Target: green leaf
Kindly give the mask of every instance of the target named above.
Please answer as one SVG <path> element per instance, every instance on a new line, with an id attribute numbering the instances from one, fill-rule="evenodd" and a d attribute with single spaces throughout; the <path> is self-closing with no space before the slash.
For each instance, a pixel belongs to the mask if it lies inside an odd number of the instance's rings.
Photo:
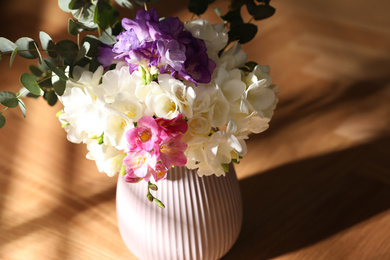
<path id="1" fill-rule="evenodd" d="M 275 14 L 275 8 L 271 6 L 267 5 L 259 5 L 251 12 L 253 12 L 252 14 L 255 20 L 260 20 L 268 18 Z"/>
<path id="2" fill-rule="evenodd" d="M 58 0 L 58 5 L 60 8 L 61 9 L 66 12 L 71 12 L 70 8 L 69 10 L 69 5 L 71 0 Z"/>
<path id="3" fill-rule="evenodd" d="M 204 13 L 207 9 L 209 4 L 210 4 L 215 1 L 213 0 L 190 0 L 188 6 L 188 10 L 193 13 L 199 16 L 200 15 Z"/>
<path id="4" fill-rule="evenodd" d="M 243 23 L 232 27 L 228 34 L 229 36 L 229 40 L 232 41 L 237 40 L 241 44 L 247 43 L 248 42 L 254 38 L 258 30 L 257 26 L 253 24 L 247 23 Z"/>
<path id="5" fill-rule="evenodd" d="M 20 103 L 18 103 L 22 113 L 25 119 L 26 117 L 26 107 L 24 103 L 21 99 L 18 99 L 18 102 Z"/>
<path id="6" fill-rule="evenodd" d="M 87 56 L 92 57 L 96 57 L 99 53 L 99 49 L 97 48 L 102 46 L 102 42 L 94 36 L 90 35 L 87 35 L 89 36 L 85 36 L 82 40 L 81 43 L 83 46 L 85 42 L 88 42 L 90 45 L 88 52 L 86 54 Z"/>
<path id="7" fill-rule="evenodd" d="M 45 91 L 44 97 L 46 101 L 47 101 L 50 106 L 54 106 L 56 103 L 58 99 L 58 98 L 54 91 L 47 91 L 46 93 Z"/>
<path id="8" fill-rule="evenodd" d="M 42 31 L 40 31 L 39 36 L 42 47 L 45 51 L 50 57 L 55 58 L 57 57 L 57 53 L 55 51 L 55 46 L 56 46 L 54 42 L 48 34 Z"/>
<path id="9" fill-rule="evenodd" d="M 133 6 L 129 0 L 115 0 L 120 6 L 126 8 L 133 9 Z"/>
<path id="10" fill-rule="evenodd" d="M 15 59 L 17 52 L 17 50 L 19 49 L 15 48 L 12 53 L 10 59 L 10 67 L 12 67 L 12 65 Z"/>
<path id="11" fill-rule="evenodd" d="M 10 108 L 14 108 L 14 107 L 18 106 L 18 99 L 16 98 L 12 98 L 14 99 L 10 99 L 2 102 L 3 105 Z"/>
<path id="12" fill-rule="evenodd" d="M 23 73 L 20 78 L 20 81 L 24 87 L 32 93 L 36 95 L 40 95 L 41 93 L 41 89 L 38 84 L 36 80 L 33 75 L 27 73 Z"/>
<path id="13" fill-rule="evenodd" d="M 48 60 L 44 60 L 44 61 L 49 68 L 53 72 L 61 79 L 65 81 L 69 80 L 68 79 L 68 78 L 65 73 L 53 64 Z"/>
<path id="14" fill-rule="evenodd" d="M 96 57 L 95 57 L 91 59 L 90 64 L 89 70 L 93 72 L 95 72 L 100 65 L 101 67 L 101 65 L 97 59 Z"/>
<path id="15" fill-rule="evenodd" d="M 242 23 L 243 23 L 242 17 L 241 16 L 240 9 L 233 9 L 235 10 L 230 10 L 229 12 L 222 16 L 221 17 L 222 20 L 229 22 L 235 21 L 239 20 L 241 24 Z"/>
<path id="16" fill-rule="evenodd" d="M 11 41 L 3 37 L 0 37 L 0 52 L 4 54 L 9 55 L 17 48 L 17 45 Z"/>
<path id="17" fill-rule="evenodd" d="M 73 65 L 74 62 L 79 50 L 77 44 L 70 40 L 62 40 L 56 44 L 56 50 L 58 54 L 62 57 L 63 57 L 64 63 L 67 65 Z"/>
<path id="18" fill-rule="evenodd" d="M 1 114 L 0 115 L 0 128 L 4 127 L 4 126 L 6 122 L 6 121 L 5 117 Z"/>
<path id="19" fill-rule="evenodd" d="M 11 92 L 7 91 L 0 91 L 0 103 L 4 105 L 5 106 L 12 108 L 17 106 L 18 104 L 18 100 L 15 94 Z"/>
<path id="20" fill-rule="evenodd" d="M 100 0 L 99 2 L 98 0 L 95 10 L 94 19 L 93 21 L 100 26 L 101 29 L 104 30 L 113 25 L 117 22 L 119 18 L 119 14 L 118 12 L 108 0 Z"/>
<path id="21" fill-rule="evenodd" d="M 77 62 L 85 57 L 88 52 L 90 48 L 90 43 L 88 42 L 84 42 L 81 47 L 77 56 L 75 59 L 75 62 Z"/>
<path id="22" fill-rule="evenodd" d="M 21 37 L 23 38 L 19 38 L 15 43 L 17 46 L 18 50 L 18 54 L 23 57 L 29 59 L 35 59 L 39 57 L 39 51 L 36 42 L 32 39 L 28 37 Z"/>
<path id="23" fill-rule="evenodd" d="M 115 37 L 112 33 L 112 28 L 110 27 L 108 28 L 102 32 L 101 36 L 97 39 L 103 43 L 110 45 L 114 45 L 116 42 L 116 35 Z"/>
<path id="24" fill-rule="evenodd" d="M 87 1 L 83 0 L 71 0 L 68 6 L 68 8 L 72 10 L 76 9 L 80 9 L 84 7 L 86 7 L 93 4 L 90 2 L 92 1 L 86 0 Z"/>
<path id="25" fill-rule="evenodd" d="M 76 22 L 72 19 L 69 19 L 68 22 L 68 33 L 72 35 L 76 35 L 79 34 L 80 30 L 79 32 L 79 27 L 78 27 Z"/>
<path id="26" fill-rule="evenodd" d="M 62 96 L 65 90 L 66 85 L 66 81 L 62 80 L 64 79 L 59 78 L 59 80 L 53 83 L 53 87 L 56 94 L 60 96 Z"/>
<path id="27" fill-rule="evenodd" d="M 229 164 L 221 164 L 222 167 L 225 172 L 229 172 Z"/>
<path id="28" fill-rule="evenodd" d="M 42 76 L 43 72 L 37 67 L 33 65 L 30 65 L 29 68 L 30 71 L 34 76 L 38 77 Z"/>

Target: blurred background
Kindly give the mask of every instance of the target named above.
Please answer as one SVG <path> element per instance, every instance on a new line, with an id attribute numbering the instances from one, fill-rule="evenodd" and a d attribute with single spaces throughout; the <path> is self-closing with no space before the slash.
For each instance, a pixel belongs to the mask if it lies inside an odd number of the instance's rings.
<path id="1" fill-rule="evenodd" d="M 243 46 L 250 59 L 271 66 L 271 76 L 280 89 L 280 100 L 270 127 L 266 132 L 252 137 L 248 142 L 248 154 L 236 168 L 244 202 L 244 223 L 237 243 L 223 259 L 372 259 L 390 259 L 390 35 L 389 1 L 337 0 L 322 1 L 298 0 L 271 0 L 277 12 L 270 18 L 256 23 L 259 31 L 255 39 Z M 98 172 L 94 162 L 86 160 L 86 146 L 69 143 L 55 115 L 61 108 L 60 103 L 50 108 L 43 99 L 26 99 L 27 116 L 25 120 L 18 108 L 7 110 L 4 114 L 8 122 L 0 132 L 0 259 L 136 259 L 122 242 L 116 223 L 115 202 L 116 177 L 110 178 Z M 15 0 L 0 2 L 0 36 L 15 41 L 24 35 L 39 40 L 39 30 L 48 33 L 55 42 L 72 36 L 67 35 L 67 21 L 70 16 L 59 9 L 55 0 Z M 17 91 L 21 88 L 19 76 L 28 70 L 28 65 L 37 63 L 17 57 L 11 69 L 8 56 L 3 56 L 0 65 L 0 90 Z M 150 5 L 156 7 L 161 16 L 179 16 L 184 22 L 193 16 L 186 9 L 188 1 L 164 0 Z M 202 17 L 215 23 L 220 21 L 212 10 L 215 6 L 227 11 L 228 1 L 217 0 Z M 122 16 L 132 17 L 134 12 L 121 9 Z"/>

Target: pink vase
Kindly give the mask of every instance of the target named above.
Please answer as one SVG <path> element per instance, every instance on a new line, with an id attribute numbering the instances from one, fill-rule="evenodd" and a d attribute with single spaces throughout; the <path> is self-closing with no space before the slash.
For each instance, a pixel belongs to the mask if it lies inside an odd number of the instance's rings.
<path id="1" fill-rule="evenodd" d="M 134 255 L 143 260 L 149 259 L 154 260 L 174 260 L 185 259 L 190 260 L 205 259 L 210 260 L 219 259 L 227 253 L 234 244 L 239 234 L 242 223 L 242 201 L 238 181 L 233 166 L 225 177 L 208 176 L 200 177 L 196 174 L 196 170 L 190 170 L 185 167 L 176 167 L 171 169 L 166 180 L 157 183 L 159 190 L 152 194 L 166 205 L 165 209 L 160 208 L 154 203 L 149 202 L 146 197 L 148 188 L 146 181 L 135 184 L 126 183 L 123 176 L 119 176 L 117 188 L 117 213 L 119 230 L 126 245 Z"/>

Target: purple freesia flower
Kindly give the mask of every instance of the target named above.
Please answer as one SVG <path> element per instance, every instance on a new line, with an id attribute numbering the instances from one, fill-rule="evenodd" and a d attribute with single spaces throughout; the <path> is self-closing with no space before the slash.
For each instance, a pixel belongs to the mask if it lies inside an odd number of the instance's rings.
<path id="1" fill-rule="evenodd" d="M 157 12 L 153 8 L 150 10 L 139 10 L 133 20 L 126 18 L 122 19 L 122 25 L 125 30 L 117 36 L 117 42 L 112 49 L 115 54 L 115 59 L 124 59 L 130 68 L 130 73 L 137 69 L 139 65 L 158 68 L 161 73 L 168 73 L 179 79 L 186 80 L 196 83 L 206 83 L 210 82 L 212 74 L 216 66 L 214 62 L 209 58 L 206 52 L 207 50 L 203 40 L 193 37 L 191 33 L 185 30 L 182 22 L 176 17 L 169 17 L 160 21 Z"/>

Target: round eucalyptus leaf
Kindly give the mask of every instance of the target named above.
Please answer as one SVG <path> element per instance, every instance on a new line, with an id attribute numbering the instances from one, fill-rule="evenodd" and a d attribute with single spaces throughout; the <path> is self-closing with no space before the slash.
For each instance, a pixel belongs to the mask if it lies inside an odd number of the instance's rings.
<path id="1" fill-rule="evenodd" d="M 68 79 L 68 78 L 64 72 L 53 64 L 48 60 L 46 60 L 44 61 L 49 68 L 53 72 L 60 78 L 65 81 Z"/>
<path id="2" fill-rule="evenodd" d="M 29 67 L 30 72 L 35 76 L 38 77 L 42 76 L 43 73 L 37 66 L 31 65 Z"/>
<path id="3" fill-rule="evenodd" d="M 76 35 L 80 32 L 76 22 L 72 19 L 69 19 L 68 22 L 68 33 L 72 35 Z"/>
<path id="4" fill-rule="evenodd" d="M 52 82 L 55 93 L 60 96 L 63 95 L 63 94 L 65 90 L 66 85 L 66 81 L 65 81 L 60 78 L 59 77 L 58 81 Z"/>
<path id="5" fill-rule="evenodd" d="M 6 120 L 4 116 L 0 114 L 0 128 L 4 127 L 4 126 L 6 122 Z"/>
<path id="6" fill-rule="evenodd" d="M 30 74 L 26 73 L 23 73 L 20 78 L 20 81 L 24 87 L 32 93 L 36 95 L 40 95 L 41 93 L 41 89 L 38 84 L 34 76 Z"/>
<path id="7" fill-rule="evenodd" d="M 117 4 L 118 4 L 122 7 L 126 8 L 133 9 L 133 6 L 129 0 L 115 0 Z"/>
<path id="8" fill-rule="evenodd" d="M 252 14 L 255 20 L 260 20 L 268 18 L 272 16 L 275 12 L 275 8 L 271 6 L 267 5 L 259 5 L 254 9 L 253 14 Z"/>
<path id="9" fill-rule="evenodd" d="M 188 5 L 188 10 L 193 13 L 197 15 L 200 15 L 204 13 L 207 9 L 209 4 L 215 1 L 213 0 L 190 0 L 189 4 Z"/>
<path id="10" fill-rule="evenodd" d="M 14 107 L 18 106 L 18 100 L 15 96 L 15 98 L 9 99 L 2 102 L 1 103 L 5 106 L 10 108 L 14 108 Z"/>
<path id="11" fill-rule="evenodd" d="M 10 66 L 11 68 L 14 61 L 17 54 L 17 50 L 19 49 L 15 48 L 12 53 L 10 59 Z"/>
<path id="12" fill-rule="evenodd" d="M 248 42 L 254 38 L 258 30 L 257 26 L 253 24 L 247 23 L 242 23 L 244 24 L 239 24 L 233 27 L 231 27 L 231 29 L 228 34 L 229 36 L 229 40 L 233 41 L 236 40 L 241 44 L 247 43 Z"/>
<path id="13" fill-rule="evenodd" d="M 70 40 L 62 40 L 56 44 L 56 50 L 59 55 L 62 56 L 64 61 L 65 65 L 73 65 L 73 64 L 78 53 L 79 52 L 78 45 L 74 42 Z"/>
<path id="14" fill-rule="evenodd" d="M 58 5 L 60 8 L 61 9 L 66 12 L 71 12 L 71 9 L 69 9 L 69 3 L 72 1 L 70 0 L 58 0 Z"/>
<path id="15" fill-rule="evenodd" d="M 229 12 L 222 16 L 221 17 L 222 20 L 229 22 L 240 20 L 242 22 L 243 22 L 240 11 L 240 9 L 233 9 L 235 10 L 230 10 Z"/>
<path id="16" fill-rule="evenodd" d="M 25 119 L 26 117 L 26 107 L 24 103 L 21 99 L 18 99 L 18 104 L 24 117 Z"/>
<path id="17" fill-rule="evenodd" d="M 55 51 L 55 44 L 54 42 L 48 34 L 42 31 L 40 31 L 39 36 L 42 47 L 49 56 L 54 58 L 57 57 L 57 53 Z"/>
<path id="18" fill-rule="evenodd" d="M 36 42 L 32 39 L 28 37 L 21 37 L 23 38 L 19 38 L 15 43 L 17 46 L 18 50 L 18 54 L 23 57 L 29 59 L 35 59 L 39 57 L 39 51 Z"/>
<path id="19" fill-rule="evenodd" d="M 46 101 L 47 101 L 50 106 L 54 106 L 56 103 L 58 99 L 58 98 L 55 92 L 53 91 L 47 91 L 46 93 L 45 91 L 44 97 Z"/>
<path id="20" fill-rule="evenodd" d="M 97 24 L 98 24 L 101 29 L 104 30 L 113 25 L 119 20 L 119 14 L 118 12 L 109 1 L 98 1 L 95 10 L 94 16 L 94 20 L 93 21 Z"/>
<path id="21" fill-rule="evenodd" d="M 16 98 L 16 97 L 15 93 L 8 91 L 0 91 L 0 103 L 4 102 L 3 101 L 11 99 Z"/>
<path id="22" fill-rule="evenodd" d="M 4 105 L 5 106 L 10 107 L 12 108 L 17 106 L 17 100 L 18 100 L 16 96 L 13 92 L 5 91 L 0 91 L 0 103 Z"/>
<path id="23" fill-rule="evenodd" d="M 17 47 L 17 45 L 11 41 L 3 37 L 0 37 L 0 52 L 7 55 L 11 55 L 11 54 Z"/>
<path id="24" fill-rule="evenodd" d="M 90 46 L 89 45 L 89 50 L 87 51 L 86 56 L 90 57 L 94 57 L 98 55 L 99 53 L 98 47 L 100 47 L 103 45 L 101 41 L 94 36 L 90 35 L 86 36 L 82 39 L 82 44 L 83 46 L 85 42 L 88 42 Z"/>

